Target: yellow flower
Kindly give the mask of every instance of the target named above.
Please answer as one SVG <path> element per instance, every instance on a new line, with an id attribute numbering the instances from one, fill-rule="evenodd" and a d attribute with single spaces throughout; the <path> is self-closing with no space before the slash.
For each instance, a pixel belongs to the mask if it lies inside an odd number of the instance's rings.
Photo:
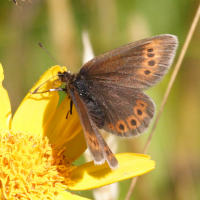
<path id="1" fill-rule="evenodd" d="M 69 98 L 66 97 L 57 107 L 59 97 L 57 92 L 50 92 L 39 94 L 34 94 L 28 93 L 22 102 L 12 119 L 10 102 L 7 92 L 2 86 L 2 82 L 4 78 L 2 65 L 0 63 L 0 158 L 0 199 L 65 199 L 86 199 L 70 193 L 70 190 L 86 190 L 96 188 L 119 181 L 144 174 L 154 169 L 155 163 L 151 160 L 149 156 L 130 153 L 125 153 L 116 155 L 120 167 L 114 171 L 110 169 L 107 163 L 96 167 L 93 162 L 86 163 L 80 166 L 74 166 L 73 162 L 79 158 L 86 149 L 86 145 L 83 132 L 76 111 L 73 107 L 73 114 L 66 119 L 66 115 L 69 109 Z M 52 78 L 61 70 L 58 65 L 49 69 L 40 79 L 32 89 L 32 91 L 50 78 L 52 79 L 41 86 L 40 90 L 43 91 L 52 88 L 52 83 L 56 78 Z"/>

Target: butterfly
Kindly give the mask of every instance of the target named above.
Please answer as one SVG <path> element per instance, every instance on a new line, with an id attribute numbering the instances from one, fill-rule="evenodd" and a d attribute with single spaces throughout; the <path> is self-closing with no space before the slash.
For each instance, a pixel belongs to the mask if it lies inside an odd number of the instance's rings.
<path id="1" fill-rule="evenodd" d="M 72 74 L 66 71 L 58 73 L 59 80 L 65 84 L 64 88 L 56 88 L 51 90 L 66 91 L 71 99 L 70 113 L 72 114 L 72 105 L 74 104 L 78 113 L 79 117 L 84 133 L 87 145 L 95 164 L 101 166 L 106 160 L 112 170 L 118 168 L 118 161 L 112 152 L 100 133 L 102 130 L 111 133 L 120 137 L 131 137 L 139 135 L 147 130 L 154 115 L 155 109 L 155 105 L 152 99 L 142 91 L 153 86 L 161 80 L 168 70 L 174 59 L 178 43 L 177 37 L 173 35 L 165 34 L 141 40 L 120 47 L 96 57 L 84 64 L 78 73 Z M 32 92 L 37 94 L 37 91 Z"/>

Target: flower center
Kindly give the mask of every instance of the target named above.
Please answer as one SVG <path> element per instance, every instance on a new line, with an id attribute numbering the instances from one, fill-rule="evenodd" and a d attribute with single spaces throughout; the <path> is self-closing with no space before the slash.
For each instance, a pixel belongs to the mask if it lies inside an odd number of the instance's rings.
<path id="1" fill-rule="evenodd" d="M 48 142 L 48 138 L 43 138 L 39 136 L 35 136 L 30 134 L 16 133 L 9 132 L 6 134 L 0 130 L 0 188 L 1 190 L 0 195 L 0 199 L 8 199 L 12 198 L 17 199 L 54 199 L 62 191 L 66 189 L 68 185 L 74 185 L 74 181 L 71 181 L 71 176 L 72 172 L 76 167 L 71 165 L 71 163 L 66 161 L 63 154 L 64 148 L 59 151 L 53 148 Z"/>

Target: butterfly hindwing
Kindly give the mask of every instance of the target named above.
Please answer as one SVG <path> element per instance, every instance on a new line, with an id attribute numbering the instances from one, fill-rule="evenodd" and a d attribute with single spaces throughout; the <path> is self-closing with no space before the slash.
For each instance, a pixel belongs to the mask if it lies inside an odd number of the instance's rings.
<path id="1" fill-rule="evenodd" d="M 91 93 L 95 97 L 96 97 L 95 101 L 98 102 L 99 106 L 102 110 L 105 115 L 104 125 L 98 127 L 121 137 L 129 137 L 136 136 L 144 132 L 148 127 L 154 115 L 155 110 L 155 106 L 152 100 L 145 94 L 140 90 L 132 88 L 116 87 L 111 86 L 103 87 L 105 86 L 98 87 L 93 85 Z"/>

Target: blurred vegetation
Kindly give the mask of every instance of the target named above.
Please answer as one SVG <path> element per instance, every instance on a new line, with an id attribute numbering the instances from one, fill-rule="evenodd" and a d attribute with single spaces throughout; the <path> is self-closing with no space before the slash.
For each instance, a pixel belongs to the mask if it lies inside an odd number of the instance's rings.
<path id="1" fill-rule="evenodd" d="M 76 72 L 81 68 L 83 48 L 81 35 L 84 30 L 88 30 L 95 55 L 100 54 L 117 47 L 143 38 L 166 33 L 177 35 L 180 42 L 176 60 L 179 54 L 196 11 L 199 0 L 183 0 L 179 1 L 173 0 L 128 0 L 124 1 L 118 0 L 74 0 L 47 0 L 32 0 L 31 4 L 18 0 L 20 7 L 16 6 L 12 1 L 1 0 L 0 7 L 0 59 L 5 71 L 5 77 L 4 86 L 8 91 L 11 100 L 13 113 L 15 111 L 26 94 L 44 71 L 56 64 L 38 45 L 40 41 L 60 64 L 66 66 L 71 72 Z M 200 29 L 200 22 L 197 27 L 175 83 L 170 94 L 149 149 L 148 153 L 156 163 L 156 169 L 149 173 L 140 177 L 130 199 L 151 200 L 160 199 L 195 200 L 200 199 L 200 128 L 198 124 L 200 120 Z M 119 140 L 120 144 L 119 152 L 141 152 L 148 137 L 148 133 L 132 140 Z M 158 109 L 174 66 L 160 84 L 147 92 L 154 100 Z M 130 180 L 120 182 L 120 199 L 124 199 L 129 188 Z M 81 196 L 92 198 L 92 191 L 80 192 Z"/>

